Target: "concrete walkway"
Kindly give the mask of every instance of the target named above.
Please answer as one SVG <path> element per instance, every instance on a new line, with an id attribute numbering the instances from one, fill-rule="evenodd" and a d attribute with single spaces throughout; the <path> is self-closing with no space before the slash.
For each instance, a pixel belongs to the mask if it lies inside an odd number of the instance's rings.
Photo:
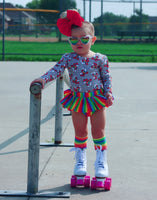
<path id="1" fill-rule="evenodd" d="M 108 161 L 110 172 L 113 182 L 111 191 L 107 192 L 99 192 L 88 189 L 70 189 L 70 178 L 73 172 L 74 154 L 69 152 L 69 147 L 62 148 L 58 147 L 46 148 L 41 146 L 40 153 L 40 166 L 39 191 L 66 191 L 71 192 L 70 199 L 75 200 L 81 199 L 100 200 L 155 200 L 157 196 L 157 192 L 156 188 L 157 184 L 157 115 L 157 63 L 111 63 L 110 68 L 113 81 L 113 92 L 115 97 L 115 101 L 113 106 L 107 110 L 107 118 L 106 133 L 108 144 Z M 0 92 L 0 151 L 0 190 L 27 191 L 27 163 L 29 116 L 29 85 L 32 80 L 38 77 L 48 70 L 55 63 L 45 62 L 0 62 L 0 83 L 1 87 Z M 51 141 L 54 135 L 55 90 L 55 83 L 43 91 L 42 100 L 41 142 Z M 64 129 L 63 142 L 68 143 L 73 143 L 74 137 L 74 132 L 71 120 L 71 117 L 64 117 L 63 122 Z M 94 174 L 94 168 L 95 154 L 92 141 L 91 134 L 89 133 L 88 150 L 88 173 L 92 178 Z M 0 200 L 13 200 L 38 199 L 40 198 L 14 197 L 0 197 Z M 89 132 L 90 132 L 90 123 L 89 125 Z"/>

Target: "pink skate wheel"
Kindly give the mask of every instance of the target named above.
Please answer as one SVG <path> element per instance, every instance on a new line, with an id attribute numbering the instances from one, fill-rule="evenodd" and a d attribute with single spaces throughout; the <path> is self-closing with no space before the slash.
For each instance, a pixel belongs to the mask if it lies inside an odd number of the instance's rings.
<path id="1" fill-rule="evenodd" d="M 81 188 L 85 187 L 84 186 L 84 181 L 83 176 L 81 179 L 77 179 L 76 182 L 76 187 Z"/>
<path id="2" fill-rule="evenodd" d="M 106 190 L 110 190 L 111 186 L 112 179 L 110 178 L 106 178 L 106 180 L 104 182 L 104 189 Z"/>
<path id="3" fill-rule="evenodd" d="M 90 176 L 85 176 L 84 181 L 84 186 L 86 187 L 90 187 Z"/>
<path id="4" fill-rule="evenodd" d="M 97 181 L 96 185 L 96 189 L 99 190 L 104 190 L 104 181 L 103 180 L 101 181 Z"/>
<path id="5" fill-rule="evenodd" d="M 96 188 L 97 181 L 95 177 L 93 179 L 92 177 L 91 184 L 91 190 L 95 190 Z"/>
<path id="6" fill-rule="evenodd" d="M 73 175 L 71 178 L 71 186 L 72 188 L 76 187 L 76 183 L 77 179 L 76 176 Z"/>

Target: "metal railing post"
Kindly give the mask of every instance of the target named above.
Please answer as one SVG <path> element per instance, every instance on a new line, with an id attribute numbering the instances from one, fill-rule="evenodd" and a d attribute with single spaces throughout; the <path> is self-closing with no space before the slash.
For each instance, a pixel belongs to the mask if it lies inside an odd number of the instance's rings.
<path id="1" fill-rule="evenodd" d="M 5 0 L 3 0 L 3 11 L 2 24 L 2 61 L 5 61 Z"/>
<path id="2" fill-rule="evenodd" d="M 65 198 L 69 198 L 70 196 L 70 192 L 52 192 L 46 193 L 38 192 L 39 169 L 39 163 L 40 143 L 40 130 L 41 110 L 41 92 L 42 88 L 41 84 L 37 83 L 34 83 L 30 88 L 30 93 L 31 91 L 30 98 L 30 106 L 29 135 L 29 142 L 28 161 L 28 171 L 27 190 L 27 194 L 28 195 L 24 194 L 25 196 L 36 197 L 40 197 Z M 57 85 L 57 90 L 59 90 L 57 99 L 60 98 L 61 93 L 63 93 L 63 82 L 62 77 Z M 60 113 L 58 119 L 58 121 L 61 120 L 60 115 L 62 113 L 58 112 Z"/>
<path id="3" fill-rule="evenodd" d="M 40 139 L 40 128 L 41 110 L 41 87 L 39 86 L 38 88 L 34 90 L 38 90 L 40 91 L 37 99 L 36 96 L 34 94 L 30 93 L 30 108 L 29 127 L 29 143 L 28 160 L 28 164 L 27 189 L 27 193 L 31 193 L 34 194 L 38 192 L 38 186 L 39 168 L 39 157 Z"/>
<path id="4" fill-rule="evenodd" d="M 56 82 L 56 107 L 55 122 L 55 144 L 59 144 L 62 143 L 62 129 L 63 113 L 63 109 L 61 103 L 60 105 L 60 101 L 63 97 L 63 77 L 61 77 L 57 79 Z"/>
<path id="5" fill-rule="evenodd" d="M 41 92 L 42 88 L 41 84 L 37 83 L 34 83 L 30 88 L 30 106 L 29 127 L 29 142 L 28 157 L 28 161 L 27 182 L 27 192 L 19 191 L 0 191 L 0 196 L 31 197 L 60 198 L 69 198 L 70 196 L 70 192 L 40 192 L 38 191 L 39 173 L 39 164 L 40 142 L 40 131 L 41 109 Z M 57 80 L 56 93 L 56 128 L 55 126 L 56 132 L 55 130 L 56 137 L 55 141 L 57 146 L 62 146 L 57 144 L 62 143 L 62 107 L 59 102 L 63 95 L 63 77 L 62 77 Z M 68 84 L 68 82 L 67 76 L 65 73 L 64 77 L 67 81 Z M 70 147 L 71 145 L 61 145 L 66 146 Z"/>

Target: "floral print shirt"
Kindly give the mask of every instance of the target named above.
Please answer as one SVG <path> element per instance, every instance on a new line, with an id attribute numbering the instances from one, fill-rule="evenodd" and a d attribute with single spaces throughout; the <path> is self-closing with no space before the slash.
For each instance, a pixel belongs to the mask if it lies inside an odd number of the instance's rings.
<path id="1" fill-rule="evenodd" d="M 94 57 L 88 58 L 82 57 L 73 52 L 74 53 L 67 53 L 63 55 L 61 59 L 57 64 L 41 77 L 41 78 L 45 80 L 46 83 L 51 81 L 62 75 L 62 74 L 67 67 L 67 71 L 68 69 L 70 80 L 70 89 L 75 92 L 91 92 L 91 91 L 103 88 L 104 90 L 104 94 L 108 93 L 112 93 L 111 88 L 111 77 L 109 73 L 109 67 L 108 60 L 106 56 L 99 53 L 96 53 Z"/>

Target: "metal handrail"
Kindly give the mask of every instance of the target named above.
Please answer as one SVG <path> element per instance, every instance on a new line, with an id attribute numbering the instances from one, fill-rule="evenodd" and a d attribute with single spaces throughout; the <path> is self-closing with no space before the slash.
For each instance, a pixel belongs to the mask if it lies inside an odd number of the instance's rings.
<path id="1" fill-rule="evenodd" d="M 29 143 L 28 158 L 27 187 L 27 193 L 30 194 L 36 194 L 38 191 L 38 186 L 39 166 L 39 158 L 40 138 L 40 130 L 41 110 L 41 106 L 42 86 L 40 83 L 35 83 L 30 86 L 30 106 L 29 127 Z M 54 146 L 60 145 L 62 142 L 62 120 L 63 114 L 62 107 L 60 103 L 61 98 L 62 100 L 63 94 L 63 81 L 64 83 L 64 80 L 69 87 L 69 77 L 66 71 L 65 71 L 63 75 L 64 76 L 62 76 L 56 80 L 56 105 L 55 126 L 55 142 Z M 45 88 L 50 84 L 45 84 Z M 74 145 L 66 145 L 68 146 L 72 146 Z M 51 83 L 52 84 L 53 80 Z"/>

